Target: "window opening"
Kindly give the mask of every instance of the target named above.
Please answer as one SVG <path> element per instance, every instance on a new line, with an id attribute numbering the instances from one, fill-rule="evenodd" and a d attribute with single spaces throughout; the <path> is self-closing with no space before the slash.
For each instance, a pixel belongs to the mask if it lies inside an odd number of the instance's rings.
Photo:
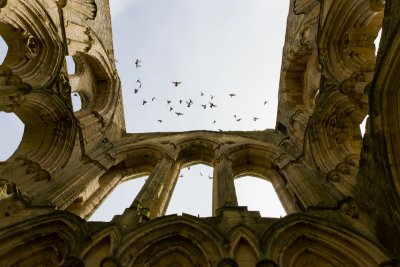
<path id="1" fill-rule="evenodd" d="M 8 52 L 8 46 L 1 35 L 0 36 L 0 65 L 3 64 L 5 58 Z"/>
<path id="2" fill-rule="evenodd" d="M 137 178 L 118 184 L 113 190 L 88 220 L 89 221 L 110 221 L 115 215 L 119 215 L 123 213 L 125 209 L 129 207 L 132 203 L 138 193 L 143 186 L 147 177 L 148 176 Z"/>
<path id="3" fill-rule="evenodd" d="M 75 62 L 72 56 L 66 56 L 67 69 L 67 73 L 70 75 L 74 75 L 76 73 L 76 69 Z"/>
<path id="4" fill-rule="evenodd" d="M 3 140 L 0 143 L 0 161 L 4 161 L 8 159 L 16 150 L 21 142 L 24 130 L 24 125 L 20 119 L 13 113 L 0 112 L 0 125 L 8 130 L 0 131 L 0 140 Z"/>
<path id="5" fill-rule="evenodd" d="M 82 101 L 81 97 L 79 93 L 73 92 L 71 95 L 71 97 L 73 109 L 74 112 L 81 110 L 82 106 Z"/>
<path id="6" fill-rule="evenodd" d="M 237 196 L 239 206 L 247 206 L 248 210 L 259 211 L 262 217 L 278 217 L 285 216 L 286 213 L 271 183 L 265 180 L 256 177 L 250 176 L 246 176 L 235 179 L 235 188 Z"/>
<path id="7" fill-rule="evenodd" d="M 381 37 L 382 29 L 380 29 L 376 38 L 374 42 L 375 46 L 375 54 L 376 56 L 379 49 L 380 41 Z"/>
<path id="8" fill-rule="evenodd" d="M 363 137 L 365 133 L 366 129 L 366 126 L 367 120 L 369 116 L 367 115 L 363 120 L 360 125 L 361 136 Z"/>
<path id="9" fill-rule="evenodd" d="M 195 216 L 208 217 L 212 216 L 212 184 L 213 168 L 202 164 L 199 164 L 181 169 L 181 171 L 167 210 L 166 214 L 178 214 L 187 213 Z"/>

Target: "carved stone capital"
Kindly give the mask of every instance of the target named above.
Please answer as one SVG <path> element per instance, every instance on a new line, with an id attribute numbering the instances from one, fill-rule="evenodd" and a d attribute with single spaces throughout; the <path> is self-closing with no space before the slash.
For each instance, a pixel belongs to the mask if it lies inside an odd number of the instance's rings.
<path id="1" fill-rule="evenodd" d="M 15 112 L 19 107 L 25 99 L 24 95 L 29 93 L 32 89 L 30 85 L 23 83 L 22 79 L 12 73 L 12 70 L 4 66 L 0 66 L 0 111 L 11 112 Z"/>

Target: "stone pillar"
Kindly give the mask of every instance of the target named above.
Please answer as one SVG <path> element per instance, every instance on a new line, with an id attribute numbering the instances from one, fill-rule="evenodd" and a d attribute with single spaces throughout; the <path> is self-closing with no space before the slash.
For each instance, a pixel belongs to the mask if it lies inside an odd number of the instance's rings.
<path id="1" fill-rule="evenodd" d="M 295 201 L 288 191 L 286 187 L 286 184 L 278 172 L 274 171 L 273 175 L 270 176 L 270 180 L 281 203 L 288 215 L 289 214 L 296 213 L 296 212 L 300 212 L 301 210 L 295 202 Z"/>
<path id="2" fill-rule="evenodd" d="M 336 201 L 321 184 L 316 181 L 314 176 L 303 166 L 299 163 L 291 162 L 279 170 L 285 176 L 288 181 L 288 185 L 296 194 L 305 208 L 310 207 L 336 207 Z"/>
<path id="3" fill-rule="evenodd" d="M 213 184 L 213 197 L 212 201 L 213 211 L 213 216 L 217 215 L 216 214 L 216 210 L 224 206 L 238 206 L 238 204 L 235 190 L 233 173 L 232 168 L 232 161 L 226 156 L 222 156 L 214 161 Z"/>
<path id="4" fill-rule="evenodd" d="M 156 166 L 148 178 L 145 184 L 136 197 L 130 208 L 139 207 L 141 215 L 148 218 L 155 218 L 164 215 L 175 186 L 180 167 L 170 155 L 165 154 L 158 162 Z"/>

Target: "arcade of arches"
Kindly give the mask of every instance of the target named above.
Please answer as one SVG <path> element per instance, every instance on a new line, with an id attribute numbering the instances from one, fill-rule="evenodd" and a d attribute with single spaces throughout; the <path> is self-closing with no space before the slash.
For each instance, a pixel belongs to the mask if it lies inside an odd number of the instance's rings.
<path id="1" fill-rule="evenodd" d="M 0 0 L 0 34 L 8 46 L 8 52 L 0 69 L 0 111 L 14 113 L 24 124 L 24 134 L 19 146 L 9 159 L 0 163 L 0 266 L 291 266 L 399 266 L 400 244 L 400 150 L 399 92 L 400 84 L 400 1 L 393 0 L 291 0 L 281 67 L 278 112 L 275 129 L 261 131 L 221 132 L 201 131 L 172 133 L 125 133 L 121 85 L 115 66 L 108 1 L 82 0 Z M 180 168 L 199 163 L 213 167 L 212 217 L 164 215 L 173 192 Z M 233 179 L 246 175 L 260 177 L 271 182 L 288 215 L 282 218 L 267 218 L 238 204 Z M 150 176 L 131 205 L 109 222 L 89 222 L 85 221 L 119 183 L 146 175 Z M 76 66 L 74 74 L 68 74 L 65 59 L 67 55 L 72 56 Z M 82 101 L 79 111 L 73 112 L 71 97 L 76 92 Z M 382 35 L 379 50 L 375 56 L 374 40 L 382 27 Z M 359 125 L 369 115 L 365 135 L 361 136 Z"/>

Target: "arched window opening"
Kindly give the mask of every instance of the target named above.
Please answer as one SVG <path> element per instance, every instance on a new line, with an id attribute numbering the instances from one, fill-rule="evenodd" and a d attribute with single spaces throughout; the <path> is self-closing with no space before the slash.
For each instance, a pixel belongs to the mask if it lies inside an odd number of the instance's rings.
<path id="1" fill-rule="evenodd" d="M 195 216 L 208 217 L 212 216 L 212 184 L 213 168 L 202 164 L 198 164 L 182 169 L 178 177 L 177 183 L 166 213 L 167 214 L 178 214 L 187 213 Z"/>
<path id="2" fill-rule="evenodd" d="M 74 75 L 76 72 L 76 68 L 74 60 L 72 56 L 66 56 L 67 69 L 67 73 L 70 75 Z"/>
<path id="3" fill-rule="evenodd" d="M 367 120 L 369 116 L 367 115 L 363 120 L 360 125 L 361 136 L 363 137 L 365 133 L 366 129 L 366 126 Z"/>
<path id="4" fill-rule="evenodd" d="M 5 58 L 8 52 L 8 46 L 1 35 L 0 36 L 0 65 L 3 64 Z"/>
<path id="5" fill-rule="evenodd" d="M 256 177 L 248 176 L 235 179 L 235 187 L 239 206 L 247 206 L 249 210 L 255 210 L 260 212 L 261 216 L 266 217 L 278 217 L 285 216 L 286 213 L 271 183 L 265 180 Z"/>
<path id="6" fill-rule="evenodd" d="M 122 183 L 116 186 L 113 190 L 107 197 L 104 201 L 88 220 L 89 221 L 110 221 L 115 215 L 119 215 L 123 213 L 125 209 L 129 207 L 132 203 L 138 193 L 143 186 L 147 178 L 147 176 L 144 177 L 136 178 Z"/>
<path id="7" fill-rule="evenodd" d="M 374 42 L 375 46 L 375 54 L 376 56 L 379 48 L 380 42 L 381 37 L 382 29 L 380 29 L 376 38 Z"/>
<path id="8" fill-rule="evenodd" d="M 0 131 L 0 140 L 3 140 L 0 143 L 0 161 L 4 161 L 8 159 L 16 150 L 21 142 L 24 130 L 24 125 L 18 117 L 14 113 L 10 113 L 0 112 L 0 125 L 2 125 L 3 129 L 7 129 L 6 131 L 4 130 Z"/>
<path id="9" fill-rule="evenodd" d="M 82 99 L 80 95 L 81 94 L 79 94 L 75 92 L 71 94 L 71 97 L 73 109 L 74 112 L 81 110 L 82 106 Z"/>

